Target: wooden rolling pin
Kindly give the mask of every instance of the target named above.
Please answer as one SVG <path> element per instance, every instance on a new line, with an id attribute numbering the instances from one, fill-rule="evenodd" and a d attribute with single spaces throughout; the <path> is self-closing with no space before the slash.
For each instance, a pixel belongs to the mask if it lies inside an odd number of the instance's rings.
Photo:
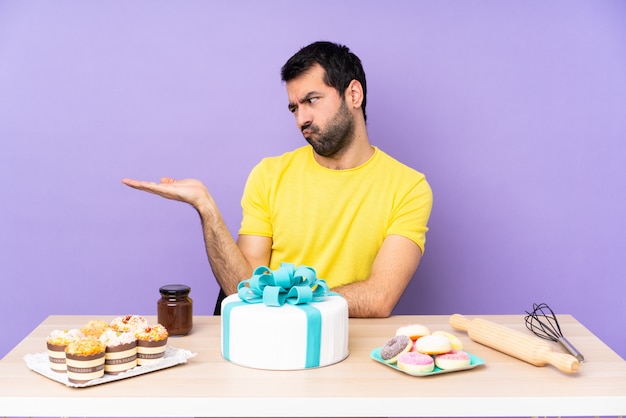
<path id="1" fill-rule="evenodd" d="M 449 324 L 457 330 L 467 331 L 470 338 L 474 341 L 516 358 L 537 366 L 543 366 L 550 364 L 567 373 L 573 373 L 578 371 L 580 363 L 573 355 L 554 352 L 549 344 L 531 336 L 486 320 L 478 318 L 471 320 L 459 314 L 455 314 L 450 317 Z"/>

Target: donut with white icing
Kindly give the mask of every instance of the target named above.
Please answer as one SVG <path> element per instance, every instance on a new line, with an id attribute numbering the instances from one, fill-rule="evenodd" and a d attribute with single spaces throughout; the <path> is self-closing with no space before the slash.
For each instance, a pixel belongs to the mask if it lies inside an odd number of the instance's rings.
<path id="1" fill-rule="evenodd" d="M 403 326 L 399 327 L 396 331 L 396 335 L 407 335 L 411 340 L 415 341 L 423 336 L 430 335 L 430 330 L 425 325 L 419 324 L 410 324 Z"/>
<path id="2" fill-rule="evenodd" d="M 452 350 L 451 343 L 449 339 L 443 336 L 439 335 L 429 335 L 420 338 L 416 341 L 413 350 L 420 353 L 425 354 L 431 355 L 440 354 L 446 353 Z"/>
<path id="3" fill-rule="evenodd" d="M 456 336 L 448 332 L 438 330 L 431 333 L 433 334 L 430 335 L 440 335 L 445 337 L 449 339 L 451 343 L 451 348 L 454 350 L 461 350 L 463 349 L 463 345 L 459 338 Z"/>

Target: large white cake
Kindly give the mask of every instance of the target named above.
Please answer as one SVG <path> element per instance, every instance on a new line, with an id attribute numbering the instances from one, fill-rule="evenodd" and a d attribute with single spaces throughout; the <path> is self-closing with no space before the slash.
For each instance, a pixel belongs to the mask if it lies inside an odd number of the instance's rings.
<path id="1" fill-rule="evenodd" d="M 243 301 L 235 294 L 224 299 L 221 306 L 222 323 L 221 332 L 221 347 L 223 357 L 236 364 L 254 368 L 277 370 L 295 370 L 325 366 L 340 362 L 348 356 L 348 306 L 344 298 L 339 295 L 329 295 L 320 301 L 301 304 L 285 304 L 281 306 L 267 306 L 262 303 L 248 303 Z"/>

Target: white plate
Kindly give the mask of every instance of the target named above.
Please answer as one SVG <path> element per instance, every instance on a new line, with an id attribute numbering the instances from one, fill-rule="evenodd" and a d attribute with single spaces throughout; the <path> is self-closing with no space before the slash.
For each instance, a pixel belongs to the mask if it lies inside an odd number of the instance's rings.
<path id="1" fill-rule="evenodd" d="M 194 357 L 197 353 L 193 353 L 188 350 L 167 346 L 163 358 L 155 363 L 135 367 L 117 375 L 107 374 L 100 378 L 94 379 L 86 383 L 76 384 L 68 381 L 67 374 L 51 371 L 48 353 L 25 354 L 24 359 L 30 369 L 46 377 L 70 387 L 87 387 L 128 378 L 163 369 L 187 362 L 187 359 Z"/>

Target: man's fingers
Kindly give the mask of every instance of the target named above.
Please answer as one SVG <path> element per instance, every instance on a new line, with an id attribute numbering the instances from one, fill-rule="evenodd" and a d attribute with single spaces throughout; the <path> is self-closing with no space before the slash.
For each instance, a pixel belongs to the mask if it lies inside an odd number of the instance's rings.
<path id="1" fill-rule="evenodd" d="M 153 182 L 140 181 L 131 179 L 123 179 L 122 182 L 123 183 L 130 187 L 137 189 L 148 191 L 153 191 L 158 185 L 157 183 Z"/>

